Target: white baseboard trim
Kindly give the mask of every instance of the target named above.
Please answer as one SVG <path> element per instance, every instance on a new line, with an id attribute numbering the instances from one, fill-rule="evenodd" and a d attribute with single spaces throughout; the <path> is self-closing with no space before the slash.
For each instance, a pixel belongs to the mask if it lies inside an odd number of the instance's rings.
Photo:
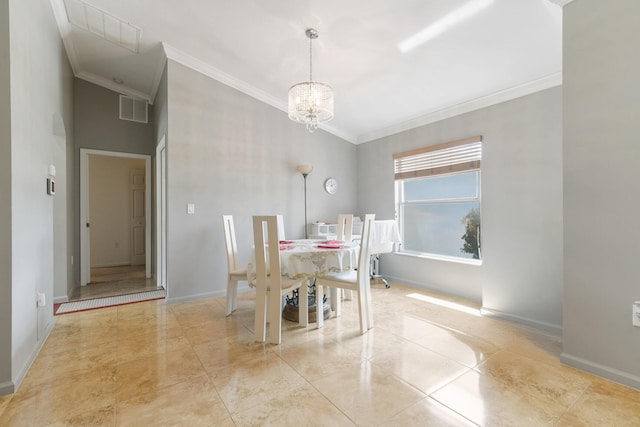
<path id="1" fill-rule="evenodd" d="M 606 366 L 562 352 L 560 356 L 560 361 L 565 364 L 615 382 L 640 390 L 640 377 L 635 375 Z"/>
<path id="2" fill-rule="evenodd" d="M 501 319 L 527 327 L 537 330 L 545 332 L 554 336 L 561 337 L 562 335 L 562 326 L 523 317 L 490 309 L 483 307 L 481 310 L 481 314 L 487 316 Z"/>
<path id="3" fill-rule="evenodd" d="M 52 322 L 48 326 L 46 330 L 43 338 L 34 349 L 29 356 L 27 361 L 21 368 L 18 374 L 13 383 L 13 393 L 17 392 L 21 384 L 47 339 L 52 331 L 55 324 L 56 319 L 54 318 Z M 0 394 L 2 394 L 1 389 Z"/>
<path id="4" fill-rule="evenodd" d="M 169 295 L 166 301 L 167 304 L 175 304 L 193 301 L 209 298 L 213 298 L 226 295 L 226 290 L 222 290 L 224 291 L 219 291 L 199 294 L 182 297 L 177 298 L 173 298 Z"/>
<path id="5" fill-rule="evenodd" d="M 61 296 L 59 297 L 54 297 L 54 301 L 53 299 L 54 304 L 65 303 L 69 301 L 69 300 L 68 296 Z"/>
<path id="6" fill-rule="evenodd" d="M 440 293 L 444 295 L 453 296 L 463 298 L 474 302 L 481 303 L 481 298 L 476 296 L 462 293 L 452 292 L 437 286 L 423 283 L 424 282 L 417 282 L 400 278 L 382 273 L 381 275 L 389 282 L 391 287 L 393 287 L 393 283 L 427 291 L 436 292 Z"/>
<path id="7" fill-rule="evenodd" d="M 13 382 L 9 381 L 5 381 L 5 382 L 0 383 L 0 396 L 11 394 L 13 394 L 16 390 L 16 388 Z"/>
<path id="8" fill-rule="evenodd" d="M 126 261 L 122 261 L 118 262 L 104 263 L 92 265 L 90 268 L 103 268 L 114 267 L 131 266 L 130 262 Z"/>

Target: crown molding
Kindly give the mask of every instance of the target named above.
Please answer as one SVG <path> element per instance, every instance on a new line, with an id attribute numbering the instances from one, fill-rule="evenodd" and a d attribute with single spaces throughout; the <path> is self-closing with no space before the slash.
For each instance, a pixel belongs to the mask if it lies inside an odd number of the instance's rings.
<path id="1" fill-rule="evenodd" d="M 75 46 L 71 40 L 66 11 L 63 0 L 49 0 L 55 17 L 62 41 L 66 51 L 68 59 L 74 75 L 77 75 L 79 68 L 79 62 Z"/>
<path id="2" fill-rule="evenodd" d="M 443 109 L 394 125 L 375 131 L 363 134 L 358 137 L 357 144 L 363 143 L 429 124 L 452 117 L 521 97 L 533 93 L 553 87 L 558 86 L 562 84 L 562 73 L 559 72 L 554 74 L 514 87 Z"/>
<path id="3" fill-rule="evenodd" d="M 118 84 L 109 79 L 94 74 L 81 71 L 75 76 L 78 78 L 108 89 L 118 93 L 132 97 L 146 102 L 152 105 L 152 100 L 149 95 L 149 94 L 141 92 L 123 85 Z"/>
<path id="4" fill-rule="evenodd" d="M 280 99 L 243 81 L 236 78 L 203 61 L 192 56 L 163 42 L 162 44 L 166 57 L 211 78 L 240 91 L 248 95 L 283 111 L 288 111 L 287 104 Z"/>
<path id="5" fill-rule="evenodd" d="M 167 59 L 175 61 L 202 74 L 250 96 L 284 112 L 288 112 L 288 104 L 281 99 L 251 85 L 226 73 L 221 70 L 163 42 L 162 44 Z M 352 143 L 356 142 L 355 136 L 347 134 L 327 124 L 320 124 L 319 128 Z"/>

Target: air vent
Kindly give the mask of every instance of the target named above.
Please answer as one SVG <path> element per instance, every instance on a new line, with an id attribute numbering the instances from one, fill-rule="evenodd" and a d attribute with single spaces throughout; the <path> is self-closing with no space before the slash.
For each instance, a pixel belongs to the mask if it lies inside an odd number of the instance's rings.
<path id="1" fill-rule="evenodd" d="M 65 9 L 67 14 L 68 21 L 73 25 L 81 29 L 96 35 L 106 40 L 131 51 L 135 53 L 139 53 L 139 46 L 142 30 L 139 28 L 116 17 L 81 0 L 64 0 Z"/>
<path id="2" fill-rule="evenodd" d="M 123 95 L 120 95 L 120 111 L 119 115 L 120 119 L 142 123 L 148 123 L 148 106 L 147 102 Z"/>

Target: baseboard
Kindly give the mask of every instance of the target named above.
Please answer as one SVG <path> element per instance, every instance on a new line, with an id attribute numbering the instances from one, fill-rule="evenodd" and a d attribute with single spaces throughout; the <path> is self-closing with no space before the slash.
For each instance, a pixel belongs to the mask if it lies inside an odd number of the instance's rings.
<path id="1" fill-rule="evenodd" d="M 554 336 L 561 337 L 562 335 L 562 326 L 558 325 L 518 316 L 482 307 L 481 314 L 489 317 L 493 317 L 508 321 L 509 322 L 514 323 L 540 331 L 545 332 Z"/>
<path id="2" fill-rule="evenodd" d="M 560 361 L 565 364 L 601 377 L 635 389 L 640 390 L 640 377 L 632 374 L 593 362 L 562 352 L 560 356 Z"/>
<path id="3" fill-rule="evenodd" d="M 0 396 L 11 394 L 15 393 L 16 388 L 13 382 L 9 381 L 4 382 L 0 383 Z"/>
<path id="4" fill-rule="evenodd" d="M 23 365 L 18 374 L 17 377 L 13 383 L 13 394 L 18 390 L 22 382 L 23 381 L 36 358 L 53 329 L 56 320 L 54 318 L 46 330 L 43 338 L 33 350 L 28 358 L 27 362 Z"/>
<path id="5" fill-rule="evenodd" d="M 445 295 L 463 298 L 476 303 L 481 303 L 481 298 L 477 296 L 455 292 L 452 292 L 437 286 L 426 284 L 422 282 L 417 282 L 400 278 L 382 273 L 381 275 L 393 286 L 393 283 L 427 291 L 440 293 Z"/>
<path id="6" fill-rule="evenodd" d="M 59 297 L 54 297 L 54 301 L 53 299 L 54 304 L 56 304 L 65 303 L 69 301 L 69 300 L 68 296 L 63 296 Z"/>
<path id="7" fill-rule="evenodd" d="M 219 297 L 226 295 L 226 290 L 207 293 L 205 293 L 176 298 L 172 298 L 170 294 L 170 290 L 168 290 L 168 296 L 166 302 L 168 304 L 175 304 L 187 302 L 194 301 L 202 299 Z"/>

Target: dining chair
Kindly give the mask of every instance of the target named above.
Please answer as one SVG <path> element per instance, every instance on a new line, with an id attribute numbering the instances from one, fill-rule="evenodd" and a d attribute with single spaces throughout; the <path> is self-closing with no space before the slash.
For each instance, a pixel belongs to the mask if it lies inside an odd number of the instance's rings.
<path id="1" fill-rule="evenodd" d="M 353 214 L 339 214 L 338 219 L 336 235 L 336 239 L 349 242 L 352 240 L 353 220 Z"/>
<path id="2" fill-rule="evenodd" d="M 226 297 L 227 301 L 227 316 L 237 309 L 237 296 L 238 282 L 243 281 L 248 281 L 247 273 L 247 269 L 238 266 L 238 254 L 233 216 L 231 215 L 222 215 L 226 248 L 228 273 Z"/>
<path id="3" fill-rule="evenodd" d="M 353 214 L 338 214 L 338 221 L 336 231 L 336 239 L 348 242 L 352 241 L 353 221 Z M 352 300 L 352 294 L 351 290 L 345 289 L 341 289 L 341 296 L 346 300 Z"/>
<path id="4" fill-rule="evenodd" d="M 373 317 L 370 286 L 370 258 L 372 243 L 372 225 L 375 218 L 375 214 L 367 214 L 363 223 L 362 237 L 360 245 L 360 250 L 357 270 L 335 273 L 330 273 L 316 278 L 316 292 L 319 299 L 323 294 L 323 290 L 325 286 L 331 288 L 331 301 L 332 309 L 336 311 L 336 316 L 340 316 L 341 312 L 341 302 L 337 294 L 337 289 L 347 289 L 353 291 L 357 294 L 358 308 L 361 334 L 363 334 L 373 327 Z"/>
<path id="5" fill-rule="evenodd" d="M 304 277 L 296 279 L 291 279 L 287 276 L 283 276 L 281 272 L 279 238 L 279 224 L 282 224 L 282 215 L 275 216 L 253 216 L 253 222 L 255 257 L 256 282 L 255 341 L 281 344 L 282 310 L 283 296 L 296 289 L 299 289 L 299 326 L 308 326 L 308 278 Z M 269 332 L 267 337 L 266 328 L 267 319 L 269 324 Z"/>
<path id="6" fill-rule="evenodd" d="M 283 216 L 281 215 L 277 215 L 278 227 L 278 240 L 286 240 L 285 234 L 285 230 Z"/>

